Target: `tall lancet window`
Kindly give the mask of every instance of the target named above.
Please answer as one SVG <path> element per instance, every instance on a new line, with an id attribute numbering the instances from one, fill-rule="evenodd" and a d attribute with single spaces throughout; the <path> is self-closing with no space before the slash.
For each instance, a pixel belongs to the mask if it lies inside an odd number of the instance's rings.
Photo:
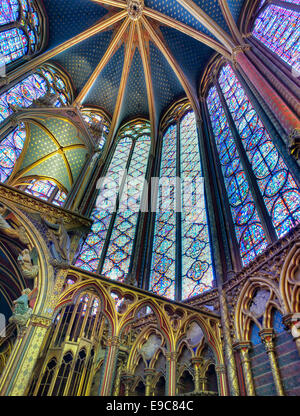
<path id="1" fill-rule="evenodd" d="M 40 9 L 35 0 L 0 0 L 0 55 L 5 64 L 9 64 L 26 55 L 33 55 L 41 49 L 42 41 L 42 17 Z"/>
<path id="2" fill-rule="evenodd" d="M 252 30 L 253 36 L 261 42 L 268 48 L 282 59 L 288 65 L 298 71 L 299 71 L 300 59 L 299 44 L 300 36 L 300 18 L 299 7 L 297 12 L 294 5 L 300 5 L 300 0 L 285 0 L 286 6 L 285 7 L 281 7 L 276 4 L 268 4 L 259 14 L 255 21 L 253 31 Z"/>
<path id="3" fill-rule="evenodd" d="M 229 64 L 222 67 L 219 75 L 218 84 L 210 89 L 206 100 L 209 112 L 217 149 L 234 222 L 237 239 L 240 244 L 241 256 L 245 265 L 266 247 L 266 234 L 272 232 L 279 237 L 283 236 L 300 222 L 300 194 L 299 189 L 283 158 L 279 153 L 271 138 Z M 234 193 L 230 178 L 234 178 L 235 188 Z M 244 235 L 243 227 L 247 230 L 245 237 L 241 239 L 240 234 Z M 259 214 L 257 203 L 261 204 Z"/>
<path id="4" fill-rule="evenodd" d="M 158 193 L 155 217 L 154 231 L 149 289 L 156 294 L 172 299 L 186 299 L 196 296 L 213 287 L 214 278 L 212 265 L 204 189 L 204 184 L 199 151 L 197 130 L 195 116 L 188 105 L 181 105 L 170 114 L 168 126 L 162 140 Z"/>
<path id="5" fill-rule="evenodd" d="M 0 96 L 0 125 L 12 115 L 13 115 L 17 108 L 26 108 L 30 107 L 38 101 L 46 99 L 49 106 L 61 107 L 72 103 L 72 90 L 68 80 L 63 73 L 51 65 L 43 65 L 33 73 L 27 76 L 22 80 L 7 88 Z M 0 182 L 6 182 L 10 176 L 17 161 L 23 149 L 26 139 L 26 131 L 23 123 L 20 123 L 18 127 L 7 132 L 5 136 L 0 138 Z"/>
<path id="6" fill-rule="evenodd" d="M 105 176 L 100 181 L 100 188 L 97 196 L 96 203 L 91 215 L 93 222 L 92 229 L 83 245 L 81 252 L 76 261 L 74 266 L 93 272 L 97 272 L 106 277 L 115 280 L 124 281 L 130 270 L 137 227 L 140 213 L 141 203 L 143 197 L 145 184 L 151 140 L 149 122 L 137 120 L 124 126 L 119 132 L 113 155 Z"/>

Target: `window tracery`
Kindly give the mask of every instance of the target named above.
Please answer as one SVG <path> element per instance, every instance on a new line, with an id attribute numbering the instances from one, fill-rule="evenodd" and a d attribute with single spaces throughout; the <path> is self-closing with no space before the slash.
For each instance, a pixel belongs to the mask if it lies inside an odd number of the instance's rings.
<path id="1" fill-rule="evenodd" d="M 42 17 L 39 9 L 34 0 L 24 0 L 20 1 L 16 0 L 1 0 L 0 5 L 0 54 L 6 65 L 9 64 L 17 60 L 26 55 L 32 55 L 40 51 L 43 40 L 42 25 Z"/>
<path id="2" fill-rule="evenodd" d="M 251 173 L 257 182 L 258 190 L 261 194 L 266 208 L 278 237 L 283 236 L 300 222 L 300 193 L 295 181 L 282 157 L 279 153 L 271 138 L 229 64 L 222 66 L 219 75 L 218 82 L 235 127 L 236 127 L 243 150 L 237 150 L 236 144 L 231 131 L 233 127 L 227 119 L 216 87 L 211 87 L 206 100 L 207 104 L 226 189 L 242 259 L 245 265 L 266 248 L 267 244 L 265 233 L 254 202 L 249 186 L 240 161 L 240 152 L 244 151 L 250 165 Z M 244 241 L 241 241 L 241 226 L 247 230 Z"/>
<path id="3" fill-rule="evenodd" d="M 63 206 L 66 199 L 67 195 L 55 182 L 49 179 L 30 179 L 26 185 L 18 186 L 25 192 L 30 194 L 38 198 L 49 202 L 55 205 L 59 206 Z"/>
<path id="4" fill-rule="evenodd" d="M 253 31 L 252 30 L 253 36 L 261 42 L 287 64 L 299 71 L 299 49 L 300 27 L 300 16 L 298 12 L 284 8 L 274 4 L 270 4 L 260 12 L 255 21 Z M 300 4 L 299 0 L 289 1 L 285 0 L 287 4 L 289 3 Z"/>
<path id="5" fill-rule="evenodd" d="M 91 216 L 94 222 L 90 233 L 84 243 L 80 254 L 74 266 L 93 272 L 98 272 L 107 277 L 114 280 L 124 281 L 129 271 L 139 214 L 140 207 L 144 185 L 144 181 L 147 169 L 151 138 L 149 122 L 139 121 L 127 124 L 119 133 L 116 147 L 110 164 L 97 196 L 96 204 Z"/>
<path id="6" fill-rule="evenodd" d="M 167 181 L 167 196 L 165 184 L 159 185 L 154 232 L 153 248 L 149 287 L 151 291 L 167 298 L 174 299 L 179 288 L 182 299 L 190 298 L 212 288 L 214 279 L 213 273 L 206 211 L 205 204 L 204 187 L 198 142 L 196 123 L 194 114 L 189 107 L 180 104 L 176 109 L 170 112 L 169 125 L 163 138 L 161 154 L 160 178 Z M 181 178 L 181 205 L 178 213 L 175 191 L 176 176 Z M 182 262 L 178 268 L 178 258 Z"/>

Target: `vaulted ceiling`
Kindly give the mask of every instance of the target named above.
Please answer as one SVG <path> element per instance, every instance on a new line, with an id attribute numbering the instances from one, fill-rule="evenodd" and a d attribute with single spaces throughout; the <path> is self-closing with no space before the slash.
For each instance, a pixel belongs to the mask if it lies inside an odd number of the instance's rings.
<path id="1" fill-rule="evenodd" d="M 197 92 L 202 72 L 210 57 L 217 51 L 229 57 L 233 49 L 238 43 L 237 23 L 245 0 L 64 0 L 43 0 L 49 23 L 48 44 L 43 56 L 52 62 L 60 64 L 72 79 L 75 90 L 75 105 L 96 105 L 101 107 L 112 116 L 111 136 L 122 123 L 136 116 L 140 116 L 150 119 L 153 131 L 157 131 L 158 122 L 163 113 L 172 102 L 185 96 L 189 98 L 193 107 L 197 107 Z"/>

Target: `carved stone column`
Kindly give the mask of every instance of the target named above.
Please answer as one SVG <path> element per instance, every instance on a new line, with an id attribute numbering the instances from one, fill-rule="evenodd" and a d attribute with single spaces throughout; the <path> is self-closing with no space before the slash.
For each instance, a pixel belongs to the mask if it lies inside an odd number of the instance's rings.
<path id="1" fill-rule="evenodd" d="M 201 368 L 203 363 L 203 359 L 202 358 L 194 357 L 191 361 L 194 367 L 194 384 L 195 386 L 194 393 L 200 393 L 202 390 L 203 392 L 203 385 L 201 382 Z"/>
<path id="2" fill-rule="evenodd" d="M 226 360 L 226 367 L 228 376 L 228 380 L 230 392 L 232 396 L 240 396 L 238 379 L 236 365 L 232 344 L 231 330 L 230 325 L 229 314 L 225 292 L 220 286 L 218 289 L 219 293 L 220 303 L 220 311 L 221 315 L 222 331 L 224 342 L 224 348 Z M 226 382 L 224 378 L 225 384 Z"/>
<path id="3" fill-rule="evenodd" d="M 283 317 L 283 321 L 284 323 L 289 329 L 294 339 L 295 340 L 299 355 L 300 355 L 300 313 L 296 313 L 294 314 L 290 314 Z"/>
<path id="4" fill-rule="evenodd" d="M 121 353 L 118 358 L 117 363 L 118 361 L 118 365 L 115 379 L 114 383 L 114 387 L 113 396 L 119 396 L 121 379 L 122 371 L 124 366 L 124 362 L 126 358 L 126 355 L 123 353 Z"/>
<path id="5" fill-rule="evenodd" d="M 103 366 L 103 370 L 101 382 L 99 396 L 110 396 L 112 393 L 113 385 L 113 381 L 116 367 L 119 348 L 120 342 L 120 338 L 116 336 L 108 338 L 107 342 L 107 346 L 105 358 Z"/>
<path id="6" fill-rule="evenodd" d="M 122 380 L 125 386 L 125 395 L 126 397 L 130 396 L 131 389 L 134 382 L 135 376 L 131 374 L 126 373 L 122 375 Z"/>
<path id="7" fill-rule="evenodd" d="M 153 392 L 153 385 L 152 385 L 154 378 L 156 374 L 156 370 L 151 368 L 149 368 L 144 370 L 146 384 L 145 389 L 145 395 L 148 396 L 152 396 Z"/>
<path id="8" fill-rule="evenodd" d="M 247 396 L 255 396 L 255 391 L 252 374 L 250 361 L 248 353 L 250 348 L 251 348 L 251 343 L 246 341 L 237 341 L 233 346 L 234 349 L 239 351 L 242 365 L 243 369 L 244 378 L 246 386 Z"/>
<path id="9" fill-rule="evenodd" d="M 221 364 L 217 365 L 215 367 L 217 378 L 219 394 L 221 396 L 227 396 L 227 389 L 226 376 L 226 372 L 225 365 Z"/>
<path id="10" fill-rule="evenodd" d="M 273 339 L 273 329 L 263 329 L 263 330 L 259 332 L 259 334 L 265 346 L 266 351 L 268 355 L 272 372 L 273 377 L 276 389 L 277 395 L 282 396 L 284 396 L 284 392 L 280 374 L 276 358 L 275 349 Z"/>
<path id="11" fill-rule="evenodd" d="M 48 327 L 51 323 L 51 319 L 47 317 L 36 315 L 32 315 L 26 330 L 22 331 L 15 344 L 5 368 L 0 381 L 0 396 L 23 396 L 29 382 L 37 360 L 38 356 L 46 335 Z"/>
<path id="12" fill-rule="evenodd" d="M 175 396 L 176 394 L 176 371 L 177 353 L 175 352 L 167 352 L 166 355 L 167 363 L 166 368 L 167 366 L 167 378 L 166 395 L 171 396 Z"/>
<path id="13" fill-rule="evenodd" d="M 287 134 L 290 135 L 295 129 L 299 128 L 299 121 L 297 117 L 290 109 L 278 94 L 258 71 L 252 63 L 247 57 L 243 50 L 243 47 L 238 47 L 234 52 L 234 59 L 240 66 L 251 82 L 260 93 L 260 94 L 270 109 L 274 114 Z"/>

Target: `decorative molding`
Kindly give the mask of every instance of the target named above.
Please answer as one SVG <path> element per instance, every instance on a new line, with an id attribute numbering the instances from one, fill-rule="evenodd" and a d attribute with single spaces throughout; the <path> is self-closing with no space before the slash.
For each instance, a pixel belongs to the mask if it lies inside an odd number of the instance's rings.
<path id="1" fill-rule="evenodd" d="M 45 216 L 50 217 L 57 219 L 62 218 L 67 225 L 76 224 L 83 226 L 88 227 L 92 226 L 92 221 L 89 219 L 80 215 L 51 204 L 27 194 L 24 192 L 10 186 L 0 183 L 0 195 L 2 201 L 7 200 L 12 202 L 19 206 L 21 206 L 27 210 L 28 212 L 33 211 Z"/>

